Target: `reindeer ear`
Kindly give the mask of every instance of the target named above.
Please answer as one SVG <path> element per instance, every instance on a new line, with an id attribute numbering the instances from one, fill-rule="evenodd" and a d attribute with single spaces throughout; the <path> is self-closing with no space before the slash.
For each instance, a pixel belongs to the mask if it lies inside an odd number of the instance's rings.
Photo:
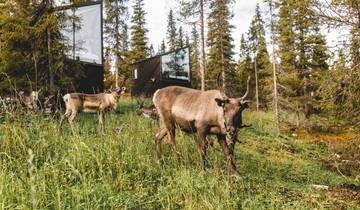
<path id="1" fill-rule="evenodd" d="M 249 104 L 251 102 L 248 100 L 241 100 L 239 103 L 239 104 L 243 110 L 244 109 L 249 108 Z"/>

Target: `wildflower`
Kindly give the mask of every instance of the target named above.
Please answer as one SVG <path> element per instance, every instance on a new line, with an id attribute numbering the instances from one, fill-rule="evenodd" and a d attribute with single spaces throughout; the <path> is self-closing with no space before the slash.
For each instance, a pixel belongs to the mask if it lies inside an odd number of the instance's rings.
<path id="1" fill-rule="evenodd" d="M 120 134 L 120 133 L 122 129 L 118 127 L 114 129 L 114 130 L 116 134 Z"/>

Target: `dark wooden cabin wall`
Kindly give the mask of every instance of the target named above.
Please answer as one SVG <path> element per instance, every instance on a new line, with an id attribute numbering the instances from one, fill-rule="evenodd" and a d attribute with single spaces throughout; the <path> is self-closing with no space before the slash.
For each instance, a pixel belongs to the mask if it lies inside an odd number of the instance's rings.
<path id="1" fill-rule="evenodd" d="M 132 94 L 133 95 L 135 96 L 140 95 L 148 96 L 153 92 L 155 87 L 156 87 L 160 80 L 160 57 L 156 57 L 149 59 L 136 64 L 134 64 L 133 69 L 137 69 L 138 73 L 138 77 L 137 79 L 133 79 Z M 155 79 L 155 82 L 151 81 L 151 77 Z"/>
<path id="2" fill-rule="evenodd" d="M 104 88 L 104 73 L 103 66 L 97 65 L 85 64 L 84 67 L 84 78 L 83 78 L 78 82 L 80 83 L 78 92 L 89 93 L 89 94 L 103 92 Z"/>
<path id="3" fill-rule="evenodd" d="M 186 80 L 161 80 L 161 60 L 160 56 L 157 56 L 134 64 L 132 69 L 137 68 L 138 72 L 138 78 L 136 79 L 132 79 L 132 86 L 131 95 L 134 96 L 151 97 L 156 90 L 169 86 L 173 86 L 174 85 L 179 86 L 190 87 L 191 83 Z M 150 80 L 154 77 L 154 81 Z M 134 78 L 134 74 L 133 77 Z"/>

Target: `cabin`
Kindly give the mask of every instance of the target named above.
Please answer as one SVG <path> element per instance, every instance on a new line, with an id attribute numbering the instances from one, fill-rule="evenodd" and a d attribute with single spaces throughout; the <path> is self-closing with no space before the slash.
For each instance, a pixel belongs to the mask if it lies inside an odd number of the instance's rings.
<path id="1" fill-rule="evenodd" d="M 184 47 L 173 51 L 162 54 L 143 60 L 137 62 L 132 65 L 132 82 L 131 95 L 135 97 L 151 97 L 155 91 L 161 88 L 174 85 L 178 86 L 191 87 L 191 72 L 190 55 L 190 51 L 189 47 Z"/>
<path id="2" fill-rule="evenodd" d="M 64 40 L 63 39 L 64 44 L 68 46 L 69 50 L 66 53 L 68 60 L 77 60 L 84 66 L 84 78 L 78 81 L 79 87 L 78 92 L 89 93 L 103 92 L 104 86 L 104 67 L 103 44 L 103 4 L 101 0 L 72 5 L 68 5 L 59 7 L 59 11 L 65 12 L 67 16 L 75 18 L 70 18 L 60 32 Z"/>

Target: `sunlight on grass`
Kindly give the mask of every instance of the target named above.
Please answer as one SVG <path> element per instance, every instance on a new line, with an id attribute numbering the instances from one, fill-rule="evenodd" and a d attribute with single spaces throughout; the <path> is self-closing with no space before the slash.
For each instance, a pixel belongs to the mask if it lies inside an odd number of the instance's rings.
<path id="1" fill-rule="evenodd" d="M 0 141 L 0 205 L 2 209 L 126 209 L 240 209 L 296 209 L 331 208 L 345 202 L 348 208 L 359 208 L 359 204 L 352 200 L 341 201 L 331 198 L 329 193 L 309 188 L 310 184 L 320 184 L 332 187 L 347 185 L 359 185 L 353 177 L 344 178 L 337 173 L 326 169 L 321 161 L 332 155 L 320 145 L 298 140 L 276 138 L 271 114 L 262 112 L 258 113 L 246 111 L 244 118 L 245 124 L 252 124 L 252 127 L 241 130 L 239 136 L 239 142 L 236 146 L 236 159 L 238 167 L 244 179 L 233 183 L 226 173 L 223 154 L 217 144 L 209 148 L 209 160 L 211 167 L 206 171 L 201 170 L 199 156 L 194 136 L 177 131 L 177 144 L 184 158 L 178 162 L 167 143 L 163 143 L 165 164 L 161 168 L 157 165 L 155 155 L 155 146 L 153 137 L 158 128 L 149 120 L 135 114 L 136 101 L 124 101 L 119 108 L 106 116 L 106 133 L 102 135 L 97 133 L 97 119 L 96 115 L 82 114 L 77 118 L 73 134 L 67 123 L 60 132 L 58 128 L 59 119 L 39 114 L 7 114 L 2 117 Z M 27 119 L 31 119 L 28 126 Z"/>

